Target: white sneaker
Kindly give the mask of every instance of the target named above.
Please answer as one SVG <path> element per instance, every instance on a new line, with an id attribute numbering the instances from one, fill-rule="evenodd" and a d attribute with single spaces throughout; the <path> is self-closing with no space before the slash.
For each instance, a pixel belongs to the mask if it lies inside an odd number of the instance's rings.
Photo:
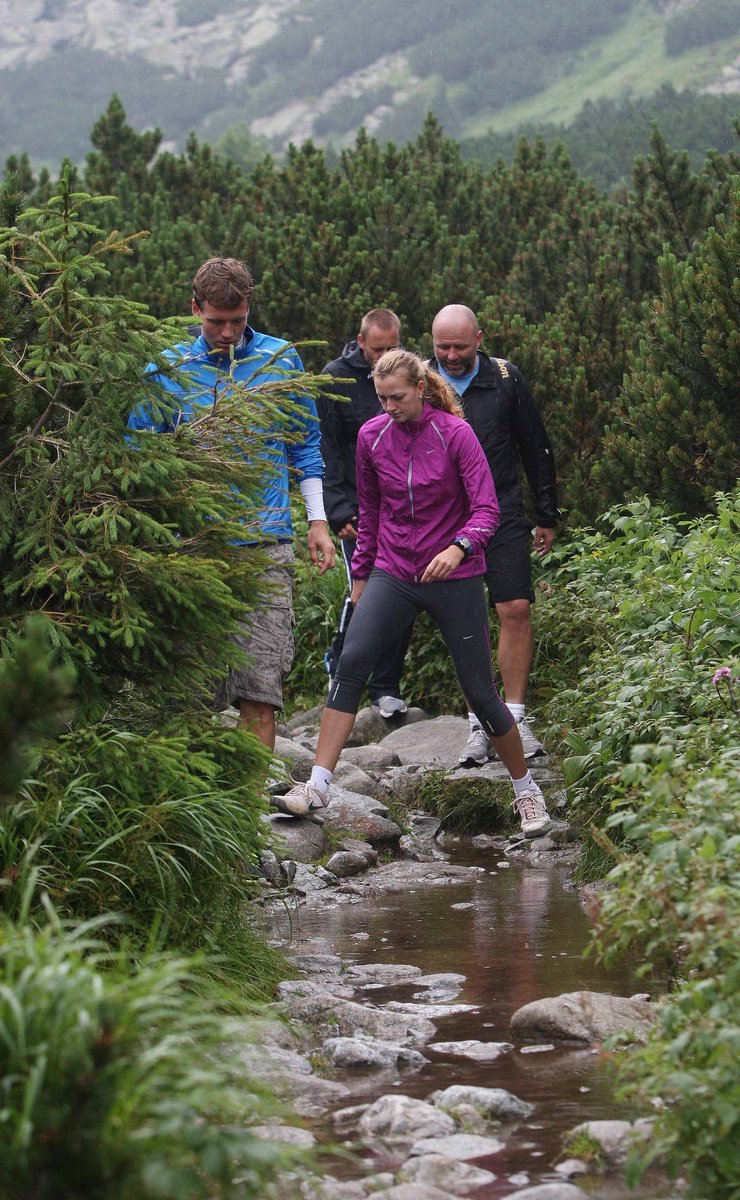
<path id="1" fill-rule="evenodd" d="M 327 808 L 329 803 L 328 794 L 323 793 L 309 782 L 298 783 L 285 794 L 272 797 L 273 806 L 287 815 L 298 816 L 307 816 L 318 824 L 323 822 L 323 810 Z"/>
<path id="2" fill-rule="evenodd" d="M 523 751 L 525 759 L 538 757 L 546 755 L 546 751 L 543 744 L 536 738 L 525 717 L 517 725 L 521 738 Z"/>
<path id="3" fill-rule="evenodd" d="M 403 700 L 397 697 L 391 696 L 382 696 L 376 701 L 372 701 L 372 707 L 382 718 L 387 719 L 407 713 L 407 706 Z"/>
<path id="4" fill-rule="evenodd" d="M 463 752 L 459 757 L 458 762 L 464 766 L 483 765 L 495 752 L 490 743 L 489 737 L 480 726 L 471 731 Z"/>
<path id="5" fill-rule="evenodd" d="M 550 828 L 551 822 L 542 793 L 538 789 L 515 797 L 512 806 L 519 816 L 521 829 L 525 836 L 539 836 L 543 834 Z"/>

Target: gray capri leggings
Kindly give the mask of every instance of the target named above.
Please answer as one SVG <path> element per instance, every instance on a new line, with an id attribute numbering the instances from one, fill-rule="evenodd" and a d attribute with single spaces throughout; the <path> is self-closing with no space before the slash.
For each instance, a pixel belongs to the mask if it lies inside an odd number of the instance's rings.
<path id="1" fill-rule="evenodd" d="M 486 732 L 495 738 L 505 735 L 514 724 L 511 714 L 499 695 L 493 678 L 486 598 L 482 578 L 451 579 L 420 585 L 399 579 L 382 570 L 373 569 L 347 631 L 338 669 L 325 707 L 347 713 L 356 713 L 364 686 L 382 650 L 414 621 L 420 611 L 427 611 L 438 625 L 453 662 L 461 688 Z"/>

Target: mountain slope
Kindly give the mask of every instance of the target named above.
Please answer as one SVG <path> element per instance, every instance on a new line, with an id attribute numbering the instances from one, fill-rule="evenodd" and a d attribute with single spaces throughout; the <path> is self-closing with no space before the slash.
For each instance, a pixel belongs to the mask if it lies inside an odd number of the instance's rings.
<path id="1" fill-rule="evenodd" d="M 734 0 L 524 0 L 377 0 L 351 5 L 342 0 L 93 0 L 0 0 L 0 143 L 6 154 L 27 150 L 33 159 L 55 166 L 64 154 L 79 159 L 88 147 L 89 128 L 116 89 L 135 127 L 161 126 L 170 145 L 181 146 L 190 129 L 215 142 L 229 126 L 244 123 L 276 149 L 308 137 L 339 146 L 352 139 L 360 124 L 381 138 L 405 139 L 416 132 L 425 111 L 432 107 L 451 134 L 462 136 L 509 130 L 527 121 L 571 121 L 586 100 L 649 95 L 663 84 L 728 92 L 740 90 L 740 11 Z"/>

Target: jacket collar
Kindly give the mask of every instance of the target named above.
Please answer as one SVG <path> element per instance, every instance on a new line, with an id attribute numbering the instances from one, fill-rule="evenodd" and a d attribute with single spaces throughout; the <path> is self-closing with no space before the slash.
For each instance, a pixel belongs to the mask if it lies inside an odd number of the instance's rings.
<path id="1" fill-rule="evenodd" d="M 473 378 L 466 389 L 464 395 L 475 387 L 488 388 L 494 387 L 498 384 L 498 379 L 490 359 L 486 354 L 479 350 L 478 352 L 478 372 Z M 428 364 L 430 368 L 439 372 L 439 365 L 436 358 L 432 356 L 429 360 Z"/>

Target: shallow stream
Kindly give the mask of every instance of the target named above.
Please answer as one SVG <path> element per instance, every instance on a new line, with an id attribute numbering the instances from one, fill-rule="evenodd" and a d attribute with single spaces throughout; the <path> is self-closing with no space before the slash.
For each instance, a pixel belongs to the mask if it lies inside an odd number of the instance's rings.
<path id="1" fill-rule="evenodd" d="M 348 902 L 323 892 L 321 904 L 294 912 L 291 951 L 303 954 L 333 953 L 350 962 L 412 964 L 427 974 L 454 972 L 466 976 L 460 992 L 448 1003 L 474 1006 L 470 1011 L 433 1019 L 438 1029 L 434 1041 L 511 1041 L 508 1022 L 514 1010 L 535 999 L 586 989 L 628 996 L 651 989 L 644 979 L 635 979 L 627 963 L 607 971 L 584 953 L 591 929 L 564 867 L 533 867 L 508 862 L 498 850 L 477 851 L 467 837 L 444 843 L 451 862 L 483 868 L 469 883 L 414 888 Z M 459 1083 L 504 1088 L 535 1105 L 535 1112 L 506 1136 L 505 1150 L 475 1164 L 496 1173 L 496 1183 L 474 1194 L 484 1200 L 506 1196 L 519 1186 L 557 1180 L 552 1167 L 562 1155 L 562 1134 L 581 1121 L 631 1116 L 614 1098 L 610 1055 L 603 1050 L 570 1046 L 543 1048 L 521 1046 L 489 1063 L 473 1062 L 420 1047 L 430 1062 L 420 1070 L 402 1072 L 342 1071 L 331 1075 L 351 1087 L 353 1095 L 340 1106 L 368 1102 L 393 1090 L 423 1099 L 436 1089 Z M 597 1200 L 621 1200 L 625 1196 L 658 1197 L 668 1194 L 656 1183 L 630 1192 L 618 1177 L 592 1177 L 573 1180 Z M 378 1004 L 392 1000 L 419 1002 L 430 997 L 427 991 L 414 996 L 414 982 L 401 986 L 363 989 L 357 999 Z M 336 1159 L 328 1169 L 335 1175 L 360 1177 L 363 1167 L 337 1168 Z M 329 1121 L 313 1130 L 323 1140 L 336 1140 Z M 373 1157 L 372 1170 L 392 1169 L 398 1163 Z"/>

